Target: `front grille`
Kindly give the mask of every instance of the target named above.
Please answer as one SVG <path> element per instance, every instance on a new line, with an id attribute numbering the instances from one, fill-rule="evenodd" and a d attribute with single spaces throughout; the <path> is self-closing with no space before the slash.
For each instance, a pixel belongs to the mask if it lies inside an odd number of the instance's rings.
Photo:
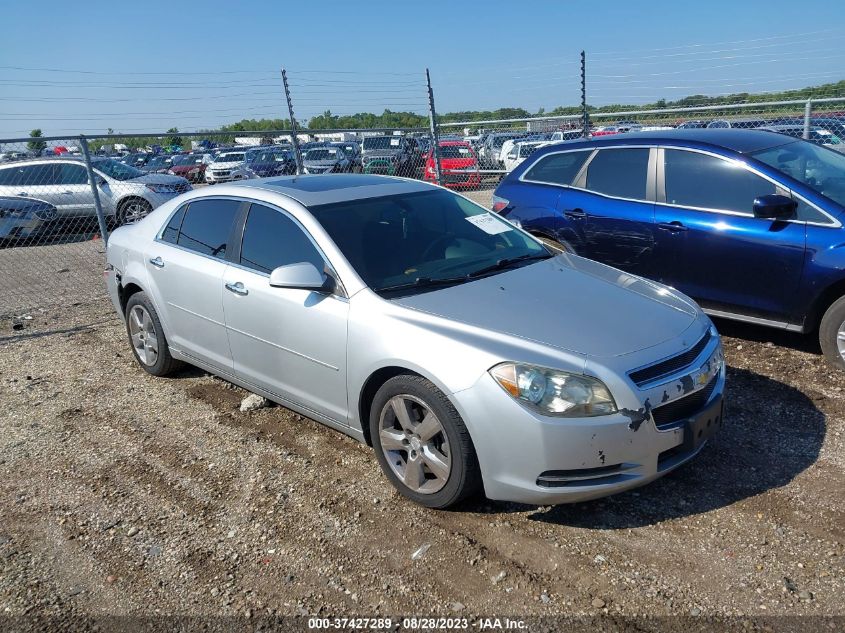
<path id="1" fill-rule="evenodd" d="M 711 337 L 709 329 L 702 338 L 692 347 L 683 353 L 652 365 L 630 372 L 629 376 L 634 383 L 639 387 L 656 379 L 672 374 L 689 365 L 698 357 L 710 341 Z"/>
<path id="2" fill-rule="evenodd" d="M 661 406 L 652 409 L 652 416 L 658 429 L 666 427 L 692 416 L 705 406 L 714 390 L 719 377 L 718 372 L 705 387 L 693 393 Z"/>

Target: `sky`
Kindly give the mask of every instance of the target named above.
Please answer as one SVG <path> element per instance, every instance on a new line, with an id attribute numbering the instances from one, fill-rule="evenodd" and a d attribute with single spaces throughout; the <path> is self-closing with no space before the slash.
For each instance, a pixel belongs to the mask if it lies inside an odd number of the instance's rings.
<path id="1" fill-rule="evenodd" d="M 11 3 L 4 8 L 4 27 L 0 45 L 0 138 L 24 137 L 36 126 L 47 136 L 82 133 L 163 131 L 174 126 L 183 131 L 213 128 L 245 118 L 286 118 L 280 69 L 287 68 L 296 117 L 303 120 L 327 110 L 337 114 L 390 110 L 428 113 L 424 70 L 429 67 L 438 112 L 521 107 L 532 112 L 580 102 L 579 54 L 586 50 L 588 102 L 593 105 L 612 103 L 641 104 L 693 94 L 715 95 L 797 88 L 845 79 L 845 4 L 842 0 L 666 2 L 597 2 L 429 1 L 288 2 L 280 1 L 123 2 L 49 0 Z"/>

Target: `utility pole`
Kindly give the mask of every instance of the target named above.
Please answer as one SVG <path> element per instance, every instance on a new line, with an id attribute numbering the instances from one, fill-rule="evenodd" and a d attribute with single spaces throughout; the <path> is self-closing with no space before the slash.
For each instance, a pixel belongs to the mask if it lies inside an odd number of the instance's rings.
<path id="1" fill-rule="evenodd" d="M 292 104 L 290 92 L 286 74 L 286 70 L 282 67 L 281 73 L 288 110 L 291 127 L 291 135 L 295 158 L 297 175 L 301 175 L 303 171 L 302 155 L 299 147 L 297 125 Z"/>
<path id="2" fill-rule="evenodd" d="M 585 51 L 581 50 L 581 96 L 582 118 L 582 136 L 586 139 L 589 135 L 589 118 L 586 100 L 586 62 Z"/>
<path id="3" fill-rule="evenodd" d="M 435 107 L 432 87 L 431 84 L 429 69 L 426 67 L 426 76 L 429 104 L 429 108 L 430 130 L 432 138 L 432 150 L 433 154 L 436 179 L 439 185 L 443 185 L 441 170 L 441 161 Z"/>

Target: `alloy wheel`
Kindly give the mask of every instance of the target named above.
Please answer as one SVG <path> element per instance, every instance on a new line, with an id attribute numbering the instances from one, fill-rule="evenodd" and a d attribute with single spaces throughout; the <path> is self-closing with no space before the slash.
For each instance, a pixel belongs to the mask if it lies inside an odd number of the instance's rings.
<path id="1" fill-rule="evenodd" d="M 452 466 L 451 451 L 444 427 L 432 410 L 420 399 L 407 393 L 391 397 L 382 410 L 379 422 L 379 438 L 382 451 L 392 471 L 404 485 L 414 492 L 424 494 L 433 494 L 442 489 L 448 481 Z"/>
<path id="2" fill-rule="evenodd" d="M 156 364 L 159 354 L 159 345 L 152 318 L 147 310 L 141 305 L 136 305 L 130 310 L 128 322 L 131 341 L 140 362 L 148 366 L 152 366 Z"/>
<path id="3" fill-rule="evenodd" d="M 837 345 L 838 351 L 841 357 L 845 360 L 845 320 L 840 325 L 837 332 Z"/>

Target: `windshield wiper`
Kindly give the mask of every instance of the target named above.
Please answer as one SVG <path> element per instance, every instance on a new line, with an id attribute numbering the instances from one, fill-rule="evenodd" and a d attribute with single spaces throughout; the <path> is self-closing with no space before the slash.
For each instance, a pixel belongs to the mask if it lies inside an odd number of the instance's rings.
<path id="1" fill-rule="evenodd" d="M 441 278 L 419 277 L 412 281 L 374 289 L 378 293 L 402 290 L 407 289 L 431 287 L 446 286 L 465 282 L 469 278 L 466 276 L 458 276 L 460 277 Z"/>
<path id="2" fill-rule="evenodd" d="M 492 264 L 467 274 L 467 278 L 475 278 L 494 271 L 505 269 L 517 263 L 534 260 L 545 260 L 554 257 L 547 253 L 539 253 L 535 254 L 529 254 L 511 258 L 503 258 Z"/>

